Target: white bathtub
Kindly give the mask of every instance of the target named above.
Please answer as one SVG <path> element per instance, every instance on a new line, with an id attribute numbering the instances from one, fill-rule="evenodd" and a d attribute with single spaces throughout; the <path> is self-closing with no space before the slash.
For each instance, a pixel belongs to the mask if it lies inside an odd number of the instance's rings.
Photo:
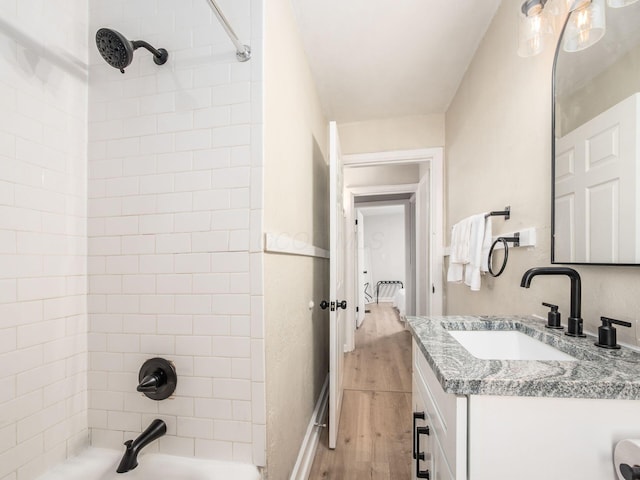
<path id="1" fill-rule="evenodd" d="M 212 460 L 206 460 L 151 453 L 146 455 L 142 454 L 138 457 L 138 467 L 122 475 L 115 472 L 123 453 L 112 450 L 91 447 L 80 454 L 53 468 L 37 480 L 211 480 L 260 480 L 261 476 L 255 466 L 237 463 Z"/>

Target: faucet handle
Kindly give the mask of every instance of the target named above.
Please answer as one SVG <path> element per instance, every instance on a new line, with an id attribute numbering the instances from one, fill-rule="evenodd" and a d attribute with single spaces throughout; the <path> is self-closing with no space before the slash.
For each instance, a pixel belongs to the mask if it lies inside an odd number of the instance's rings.
<path id="1" fill-rule="evenodd" d="M 172 395 L 176 388 L 177 382 L 177 375 L 174 365 L 166 359 L 157 357 L 145 361 L 139 372 L 137 391 L 142 393 L 149 398 L 155 400 L 162 400 L 167 398 Z"/>
<path id="2" fill-rule="evenodd" d="M 632 324 L 629 322 L 610 318 L 601 316 L 601 322 L 606 326 L 611 326 L 611 324 L 615 324 L 627 327 L 632 327 Z"/>
<path id="3" fill-rule="evenodd" d="M 136 389 L 138 392 L 145 393 L 149 392 L 152 393 L 157 393 L 158 389 L 166 383 L 167 377 L 163 370 L 159 369 L 152 373 L 145 375 L 138 385 Z"/>
<path id="4" fill-rule="evenodd" d="M 561 322 L 561 315 L 558 311 L 558 306 L 550 303 L 542 302 L 542 305 L 550 308 L 548 315 L 546 328 L 553 329 L 563 329 Z"/>
<path id="5" fill-rule="evenodd" d="M 602 324 L 598 329 L 598 341 L 595 345 L 602 348 L 611 349 L 620 349 L 620 345 L 617 344 L 617 333 L 615 327 L 611 324 L 615 324 L 627 327 L 631 327 L 633 325 L 629 322 L 605 317 L 601 317 Z"/>

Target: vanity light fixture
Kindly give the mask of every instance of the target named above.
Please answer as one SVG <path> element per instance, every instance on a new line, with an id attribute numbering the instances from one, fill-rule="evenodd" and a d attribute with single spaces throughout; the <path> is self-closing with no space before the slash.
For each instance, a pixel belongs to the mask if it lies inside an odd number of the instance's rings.
<path id="1" fill-rule="evenodd" d="M 553 33 L 553 28 L 551 23 L 547 17 L 547 13 L 544 10 L 547 0 L 527 0 L 522 4 L 519 22 L 519 36 L 518 55 L 522 57 L 529 57 L 539 54 L 543 49 L 546 38 Z"/>
<path id="2" fill-rule="evenodd" d="M 519 14 L 518 55 L 522 57 L 529 57 L 539 54 L 544 48 L 545 41 L 553 32 L 553 27 L 556 22 L 553 17 L 568 18 L 564 35 L 563 49 L 568 52 L 575 52 L 586 49 L 600 40 L 606 32 L 606 6 L 613 8 L 621 8 L 640 1 L 638 0 L 598 0 L 525 0 L 521 5 Z"/>
<path id="3" fill-rule="evenodd" d="M 568 20 L 563 38 L 564 38 L 563 49 L 568 52 L 575 52 L 583 50 L 593 45 L 603 37 L 606 31 L 606 13 L 605 0 L 591 0 L 588 4 L 573 11 Z"/>
<path id="4" fill-rule="evenodd" d="M 526 0 L 523 4 L 521 9 L 523 14 L 528 17 L 540 14 L 543 10 L 548 0 Z"/>

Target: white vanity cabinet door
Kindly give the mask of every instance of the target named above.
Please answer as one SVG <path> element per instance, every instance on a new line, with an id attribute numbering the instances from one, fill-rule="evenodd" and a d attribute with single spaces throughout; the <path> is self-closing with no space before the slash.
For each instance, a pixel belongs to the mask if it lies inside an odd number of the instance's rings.
<path id="1" fill-rule="evenodd" d="M 624 438 L 640 438 L 640 403 L 636 400 L 621 400 L 473 395 L 469 401 L 469 454 L 470 480 L 491 479 L 548 480 L 613 480 L 617 478 L 612 459 L 616 442 Z"/>
<path id="2" fill-rule="evenodd" d="M 422 353 L 414 340 L 413 345 L 413 387 L 414 395 L 420 398 L 428 419 L 430 430 L 432 465 L 432 478 L 466 480 L 467 466 L 467 397 L 445 393 Z"/>
<path id="3" fill-rule="evenodd" d="M 437 438 L 434 438 L 432 449 L 433 447 L 432 456 L 432 464 L 430 480 L 456 480 L 456 478 L 451 471 L 447 462 L 445 454 Z M 457 478 L 460 479 L 466 479 L 466 472 L 462 472 Z"/>

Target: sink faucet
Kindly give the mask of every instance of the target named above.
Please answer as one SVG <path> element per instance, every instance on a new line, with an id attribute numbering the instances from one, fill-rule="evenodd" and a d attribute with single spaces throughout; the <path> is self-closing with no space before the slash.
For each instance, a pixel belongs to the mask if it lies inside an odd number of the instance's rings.
<path id="1" fill-rule="evenodd" d="M 571 296 L 570 315 L 568 319 L 568 326 L 566 335 L 577 337 L 586 337 L 583 333 L 583 321 L 581 317 L 581 279 L 579 274 L 576 270 L 566 267 L 536 267 L 528 270 L 523 275 L 520 286 L 524 288 L 529 288 L 532 278 L 538 275 L 567 275 L 571 280 Z"/>
<path id="2" fill-rule="evenodd" d="M 160 419 L 155 419 L 144 432 L 143 432 L 134 440 L 129 440 L 124 443 L 126 450 L 120 463 L 117 469 L 117 473 L 125 473 L 137 467 L 137 457 L 140 451 L 147 445 L 165 434 L 167 430 L 165 422 Z"/>

